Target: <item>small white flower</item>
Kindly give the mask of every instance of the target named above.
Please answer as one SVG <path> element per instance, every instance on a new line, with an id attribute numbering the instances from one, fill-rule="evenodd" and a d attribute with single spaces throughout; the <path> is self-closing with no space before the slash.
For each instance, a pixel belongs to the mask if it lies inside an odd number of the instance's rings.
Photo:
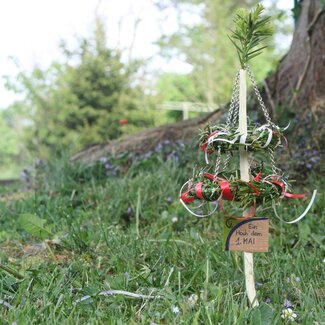
<path id="1" fill-rule="evenodd" d="M 194 308 L 198 300 L 198 296 L 196 294 L 192 294 L 188 299 L 188 305 L 190 308 Z"/>
<path id="2" fill-rule="evenodd" d="M 291 308 L 287 308 L 287 309 L 282 310 L 282 313 L 281 318 L 291 321 L 294 321 L 296 317 L 297 319 L 297 314 L 295 313 L 294 312 Z"/>
<path id="3" fill-rule="evenodd" d="M 173 224 L 178 222 L 178 218 L 177 217 L 173 217 L 171 220 Z"/>
<path id="4" fill-rule="evenodd" d="M 296 282 L 301 282 L 301 278 L 299 277 L 297 277 L 295 278 Z"/>
<path id="5" fill-rule="evenodd" d="M 179 307 L 175 306 L 172 306 L 172 310 L 175 315 L 179 314 L 180 312 Z"/>

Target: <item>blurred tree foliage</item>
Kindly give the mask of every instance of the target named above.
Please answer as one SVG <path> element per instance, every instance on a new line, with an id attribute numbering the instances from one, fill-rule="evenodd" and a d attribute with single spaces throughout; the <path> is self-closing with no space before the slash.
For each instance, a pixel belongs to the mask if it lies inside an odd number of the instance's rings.
<path id="1" fill-rule="evenodd" d="M 25 127 L 24 140 L 29 150 L 43 158 L 48 158 L 53 153 L 57 153 L 63 150 L 76 151 L 92 144 L 102 142 L 119 137 L 124 132 L 128 133 L 144 127 L 153 125 L 153 116 L 144 112 L 150 109 L 150 96 L 144 96 L 137 74 L 143 63 L 135 60 L 124 64 L 122 54 L 119 50 L 108 48 L 106 44 L 106 34 L 103 24 L 100 19 L 96 19 L 96 27 L 94 35 L 89 39 L 81 39 L 76 49 L 72 51 L 62 44 L 65 63 L 54 63 L 46 70 L 35 68 L 30 75 L 22 71 L 14 82 L 8 81 L 8 88 L 18 93 L 22 93 L 24 98 L 20 103 L 15 103 L 16 108 L 32 122 Z"/>
<path id="2" fill-rule="evenodd" d="M 16 178 L 24 164 L 24 156 L 26 156 L 26 153 L 21 142 L 20 143 L 19 132 L 21 125 L 18 116 L 14 109 L 8 109 L 0 111 L 0 131 L 1 135 L 0 140 L 0 179 Z"/>
<path id="3" fill-rule="evenodd" d="M 200 94 L 192 81 L 187 75 L 174 73 L 166 73 L 161 75 L 156 84 L 156 88 L 158 95 L 157 101 L 160 102 L 168 101 L 175 102 L 184 102 L 188 101 L 193 102 L 197 102 L 201 98 Z M 183 116 L 183 111 L 168 111 L 167 114 L 173 121 L 182 120 Z"/>
<path id="4" fill-rule="evenodd" d="M 7 87 L 20 95 L 22 99 L 14 103 L 11 108 L 23 123 L 20 128 L 19 134 L 26 147 L 35 157 L 48 158 L 53 154 L 64 151 L 75 152 L 92 144 L 117 138 L 122 135 L 159 124 L 170 122 L 181 118 L 182 112 L 157 112 L 155 108 L 164 101 L 187 101 L 221 105 L 229 101 L 233 80 L 237 66 L 233 63 L 238 61 L 235 52 L 227 36 L 232 25 L 233 12 L 239 7 L 254 5 L 258 1 L 252 0 L 228 1 L 214 0 L 160 0 L 157 5 L 162 14 L 170 9 L 177 18 L 178 28 L 176 32 L 163 34 L 157 42 L 164 58 L 175 58 L 188 64 L 190 71 L 184 75 L 177 72 L 165 73 L 159 70 L 159 76 L 156 80 L 142 76 L 145 72 L 146 62 L 138 60 L 125 60 L 125 53 L 118 49 L 109 48 L 106 43 L 107 36 L 102 21 L 97 17 L 95 31 L 91 37 L 79 39 L 76 47 L 72 50 L 63 44 L 62 49 L 64 61 L 60 63 L 53 63 L 46 69 L 35 68 L 31 73 L 21 71 L 16 79 L 7 79 Z M 266 52 L 254 61 L 253 69 L 257 79 L 261 80 L 279 58 L 279 53 L 275 54 L 272 44 Z M 278 15 L 277 22 L 286 18 Z"/>
<path id="5" fill-rule="evenodd" d="M 19 155 L 19 151 L 20 153 L 17 135 L 13 127 L 12 122 L 11 115 L 9 111 L 0 111 L 0 130 L 1 134 L 0 141 L 0 164 L 2 165 L 10 163 L 11 160 L 16 159 Z"/>
<path id="6" fill-rule="evenodd" d="M 191 72 L 184 75 L 173 75 L 172 81 L 177 87 L 172 93 L 163 91 L 163 89 L 159 92 L 165 100 L 173 100 L 177 99 L 221 105 L 229 101 L 234 77 L 236 72 L 240 66 L 238 60 L 236 52 L 230 42 L 228 36 L 233 25 L 232 19 L 237 8 L 251 7 L 259 2 L 254 0 L 242 0 L 238 1 L 230 0 L 165 0 L 156 2 L 156 6 L 163 12 L 177 10 L 178 30 L 172 34 L 163 35 L 158 42 L 164 56 L 169 59 L 177 57 L 181 61 L 191 66 Z M 268 49 L 264 51 L 262 55 L 253 60 L 252 69 L 258 81 L 263 80 L 268 72 L 275 67 L 284 50 L 280 51 L 276 50 L 274 39 L 270 43 Z M 288 15 L 276 8 L 276 1 L 272 1 L 267 13 L 274 17 L 276 33 L 287 34 L 293 32 L 288 26 Z M 166 81 L 166 76 L 162 76 L 162 82 Z M 195 92 L 189 92 L 188 89 L 195 89 Z"/>

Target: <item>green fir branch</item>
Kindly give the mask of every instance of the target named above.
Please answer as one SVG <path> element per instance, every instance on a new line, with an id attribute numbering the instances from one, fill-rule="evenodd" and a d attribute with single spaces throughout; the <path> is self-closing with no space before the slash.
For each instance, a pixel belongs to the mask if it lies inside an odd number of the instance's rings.
<path id="1" fill-rule="evenodd" d="M 268 46 L 266 45 L 261 47 L 261 43 L 265 41 L 267 38 L 273 34 L 273 29 L 271 25 L 271 16 L 262 17 L 264 9 L 263 5 L 257 4 L 254 9 L 250 11 L 242 9 L 238 10 L 236 14 L 234 19 L 235 29 L 230 31 L 232 35 L 228 36 L 230 40 L 235 47 L 240 61 L 242 69 L 248 61 L 262 53 L 262 50 Z"/>

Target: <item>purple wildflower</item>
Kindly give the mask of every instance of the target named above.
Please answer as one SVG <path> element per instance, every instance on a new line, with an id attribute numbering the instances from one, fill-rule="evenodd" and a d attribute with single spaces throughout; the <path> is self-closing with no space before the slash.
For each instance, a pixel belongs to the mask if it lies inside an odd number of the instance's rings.
<path id="1" fill-rule="evenodd" d="M 108 162 L 104 164 L 105 169 L 109 170 L 113 169 L 113 166 Z"/>
<path id="2" fill-rule="evenodd" d="M 99 160 L 101 163 L 105 164 L 107 161 L 108 160 L 107 157 L 100 157 Z"/>
<path id="3" fill-rule="evenodd" d="M 179 161 L 179 156 L 177 152 L 173 151 L 167 155 L 166 160 L 170 160 L 173 159 L 177 164 Z"/>
<path id="4" fill-rule="evenodd" d="M 30 179 L 30 174 L 27 169 L 23 169 L 20 173 L 20 178 L 25 181 L 29 181 Z"/>
<path id="5" fill-rule="evenodd" d="M 151 157 L 153 153 L 154 152 L 150 151 L 148 152 L 142 156 L 143 160 L 145 160 Z"/>
<path id="6" fill-rule="evenodd" d="M 181 147 L 184 148 L 185 146 L 184 142 L 181 140 L 177 140 L 176 143 L 176 145 Z"/>
<path id="7" fill-rule="evenodd" d="M 160 152 L 163 148 L 163 146 L 161 142 L 160 141 L 156 147 L 155 147 L 154 151 L 156 152 Z"/>
<path id="8" fill-rule="evenodd" d="M 256 282 L 255 285 L 256 290 L 257 289 L 261 287 L 262 285 L 262 283 Z"/>
<path id="9" fill-rule="evenodd" d="M 283 303 L 284 307 L 288 308 L 292 307 L 292 305 L 290 301 L 286 299 L 285 298 L 284 305 Z"/>
<path id="10" fill-rule="evenodd" d="M 170 195 L 168 198 L 167 196 L 166 202 L 169 204 L 173 203 L 174 200 L 173 199 Z"/>

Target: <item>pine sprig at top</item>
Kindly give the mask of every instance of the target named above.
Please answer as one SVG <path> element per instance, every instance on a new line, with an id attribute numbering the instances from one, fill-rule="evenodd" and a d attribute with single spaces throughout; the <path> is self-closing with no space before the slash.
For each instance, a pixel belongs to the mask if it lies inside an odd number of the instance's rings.
<path id="1" fill-rule="evenodd" d="M 242 68 L 244 68 L 245 64 L 254 57 L 258 56 L 267 45 L 261 47 L 261 43 L 269 36 L 273 34 L 273 29 L 271 25 L 271 16 L 262 16 L 264 9 L 263 5 L 257 4 L 254 9 L 250 11 L 242 9 L 238 10 L 234 19 L 235 26 L 235 30 L 231 31 L 229 38 L 233 44 L 236 48 L 237 52 Z"/>

